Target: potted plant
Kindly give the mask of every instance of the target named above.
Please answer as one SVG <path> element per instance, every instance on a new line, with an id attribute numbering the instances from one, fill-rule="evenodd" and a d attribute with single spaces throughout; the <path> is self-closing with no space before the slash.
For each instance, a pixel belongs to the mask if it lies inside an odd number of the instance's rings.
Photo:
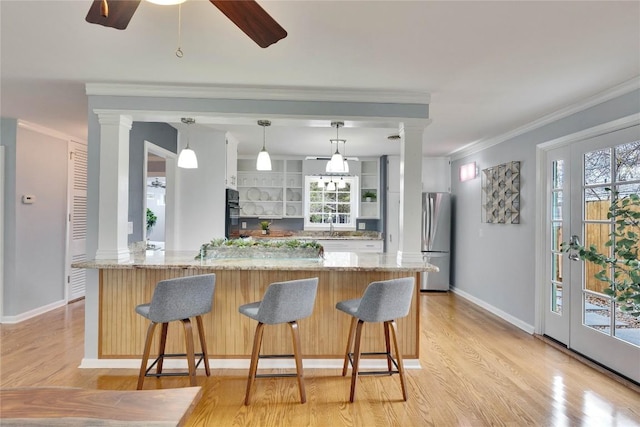
<path id="1" fill-rule="evenodd" d="M 260 224 L 262 230 L 262 234 L 269 234 L 269 228 L 271 223 L 268 221 L 261 221 Z"/>
<path id="2" fill-rule="evenodd" d="M 368 190 L 363 193 L 363 199 L 367 202 L 371 202 L 376 200 L 377 196 L 375 192 Z"/>
<path id="3" fill-rule="evenodd" d="M 640 231 L 640 197 L 637 193 L 620 198 L 618 192 L 612 191 L 612 201 L 606 218 L 615 220 L 615 227 L 611 232 L 605 247 L 612 247 L 612 254 L 601 254 L 594 244 L 587 248 L 575 242 L 563 243 L 563 247 L 566 251 L 573 250 L 580 259 L 592 262 L 602 268 L 594 276 L 597 280 L 610 284 L 603 292 L 616 300 L 622 312 L 635 317 L 640 317 L 640 266 L 639 253 Z"/>
<path id="4" fill-rule="evenodd" d="M 146 211 L 146 227 L 147 233 L 150 233 L 157 221 L 157 217 L 151 209 L 147 208 Z"/>

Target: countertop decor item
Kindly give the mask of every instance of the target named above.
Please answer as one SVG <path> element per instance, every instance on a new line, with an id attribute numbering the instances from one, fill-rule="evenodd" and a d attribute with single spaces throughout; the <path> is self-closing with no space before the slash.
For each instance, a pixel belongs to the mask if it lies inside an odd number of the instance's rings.
<path id="1" fill-rule="evenodd" d="M 301 258 L 305 259 L 316 258 L 322 258 L 324 251 L 322 245 L 315 241 L 291 240 L 278 240 L 245 238 L 243 239 L 215 239 L 201 246 L 200 253 L 195 256 L 196 260 L 227 258 L 259 258 L 263 259 L 270 258 Z M 269 224 L 267 221 L 262 222 Z"/>

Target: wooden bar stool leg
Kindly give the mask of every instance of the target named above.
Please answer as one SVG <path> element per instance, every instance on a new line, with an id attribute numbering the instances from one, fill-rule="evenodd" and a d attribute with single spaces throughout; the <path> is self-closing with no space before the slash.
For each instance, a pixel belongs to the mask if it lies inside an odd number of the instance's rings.
<path id="1" fill-rule="evenodd" d="M 391 359 L 392 353 L 391 354 L 391 349 L 389 331 L 389 326 L 388 322 L 384 322 L 383 325 L 384 332 L 385 338 L 386 351 L 387 355 L 386 355 L 389 374 L 391 377 L 392 373 L 392 367 L 393 367 Z"/>
<path id="2" fill-rule="evenodd" d="M 158 358 L 159 356 L 158 362 L 156 366 L 156 371 L 158 375 L 162 373 L 164 357 L 162 357 L 165 353 L 167 335 L 168 327 L 168 323 L 167 322 L 163 323 L 162 322 L 160 340 L 158 350 Z"/>
<path id="3" fill-rule="evenodd" d="M 408 397 L 405 377 L 405 373 L 403 365 L 403 361 L 401 352 L 400 352 L 397 340 L 397 329 L 395 321 L 391 321 L 387 322 L 389 325 L 392 333 L 396 356 L 401 385 L 404 400 L 407 401 Z"/>
<path id="4" fill-rule="evenodd" d="M 253 346 L 248 380 L 245 398 L 245 405 L 249 405 L 252 388 L 254 380 L 255 380 L 258 362 L 264 327 L 264 323 L 258 322 L 255 333 Z"/>
<path id="5" fill-rule="evenodd" d="M 148 361 L 155 328 L 157 324 L 153 322 L 151 322 L 148 328 L 145 342 L 145 346 L 142 358 L 140 371 L 137 386 L 137 390 L 142 390 Z"/>
<path id="6" fill-rule="evenodd" d="M 190 319 L 182 319 L 182 322 L 184 329 L 186 348 L 188 367 L 190 382 L 190 386 L 196 386 L 197 384 L 196 380 L 194 346 L 193 339 L 193 334 Z"/>
<path id="7" fill-rule="evenodd" d="M 306 395 L 304 383 L 303 372 L 303 367 L 302 363 L 300 342 L 298 325 L 296 321 L 289 322 L 291 329 L 293 343 L 294 355 L 296 365 L 297 377 L 301 399 L 301 403 L 306 403 Z"/>
<path id="8" fill-rule="evenodd" d="M 201 343 L 201 351 L 203 354 L 203 361 L 205 368 L 206 376 L 210 376 L 210 372 L 209 361 L 206 343 L 203 322 L 201 316 L 196 316 L 197 323 L 199 335 L 200 345 Z"/>
<path id="9" fill-rule="evenodd" d="M 349 354 L 353 347 L 354 331 L 355 333 L 357 318 L 352 316 L 349 332 L 345 354 L 343 366 L 342 376 L 346 376 L 349 364 Z"/>
<path id="10" fill-rule="evenodd" d="M 364 322 L 362 320 L 358 320 L 356 331 L 355 341 L 354 356 L 352 370 L 352 375 L 350 397 L 350 402 L 354 403 L 356 389 L 356 385 L 358 377 L 358 373 L 361 351 L 360 346 L 361 342 L 362 330 Z"/>

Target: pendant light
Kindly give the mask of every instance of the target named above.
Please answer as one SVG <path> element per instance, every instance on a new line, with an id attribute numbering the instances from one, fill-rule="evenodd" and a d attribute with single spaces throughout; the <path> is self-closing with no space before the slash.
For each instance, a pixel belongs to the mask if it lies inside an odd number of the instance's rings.
<path id="1" fill-rule="evenodd" d="M 187 143 L 185 148 L 181 150 L 178 159 L 177 167 L 188 169 L 194 169 L 198 168 L 197 158 L 195 152 L 190 148 L 189 143 L 189 132 L 187 129 Z M 191 118 L 182 118 L 181 122 L 187 125 L 191 125 L 195 123 L 195 119 Z"/>
<path id="2" fill-rule="evenodd" d="M 266 127 L 271 125 L 271 122 L 268 120 L 260 120 L 256 123 L 263 127 L 263 146 L 261 151 L 259 152 L 256 163 L 256 169 L 259 171 L 272 171 L 271 160 L 269 154 L 266 149 Z"/>
<path id="3" fill-rule="evenodd" d="M 346 140 L 339 138 L 338 132 L 340 127 L 344 126 L 344 122 L 332 122 L 331 126 L 336 128 L 336 139 L 330 139 L 331 146 L 332 148 L 334 141 L 336 144 L 336 151 L 332 155 L 331 159 L 327 163 L 326 168 L 326 172 L 335 173 L 348 173 L 348 165 L 345 158 L 343 156 L 339 151 L 339 144 L 342 143 L 346 146 Z"/>

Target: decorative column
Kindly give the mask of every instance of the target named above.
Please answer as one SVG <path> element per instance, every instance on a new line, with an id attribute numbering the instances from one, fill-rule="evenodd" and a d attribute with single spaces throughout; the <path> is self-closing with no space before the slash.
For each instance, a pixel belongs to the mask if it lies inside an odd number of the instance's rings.
<path id="1" fill-rule="evenodd" d="M 422 190 L 422 140 L 425 125 L 411 125 L 401 122 L 399 132 L 401 139 L 400 170 L 400 212 L 399 233 L 400 237 L 397 258 L 398 262 L 415 261 L 422 262 L 421 243 L 421 220 L 422 204 L 421 200 Z"/>
<path id="2" fill-rule="evenodd" d="M 115 113 L 99 113 L 100 133 L 99 212 L 98 221 L 98 248 L 95 256 L 96 260 L 111 260 L 126 261 L 131 257 L 128 247 L 128 205 L 129 183 L 129 135 L 132 125 L 132 120 L 129 116 L 125 116 Z"/>

